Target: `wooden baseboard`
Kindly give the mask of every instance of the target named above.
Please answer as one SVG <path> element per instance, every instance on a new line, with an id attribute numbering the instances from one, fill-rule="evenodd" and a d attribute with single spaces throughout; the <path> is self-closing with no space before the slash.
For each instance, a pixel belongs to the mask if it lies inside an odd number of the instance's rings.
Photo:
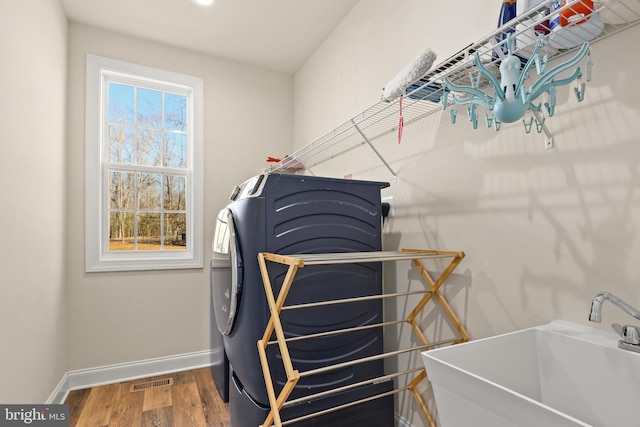
<path id="1" fill-rule="evenodd" d="M 180 371 L 200 368 L 212 365 L 214 361 L 220 360 L 223 356 L 223 349 L 215 349 L 131 362 L 66 372 L 55 389 L 45 403 L 50 404 L 62 404 L 70 391 L 102 385 L 115 383 L 153 376 L 161 375 Z"/>

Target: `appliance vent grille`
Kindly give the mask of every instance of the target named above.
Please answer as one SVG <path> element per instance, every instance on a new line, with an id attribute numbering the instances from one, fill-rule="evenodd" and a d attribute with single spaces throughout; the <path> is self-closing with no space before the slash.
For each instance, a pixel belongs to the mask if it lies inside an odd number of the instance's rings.
<path id="1" fill-rule="evenodd" d="M 130 389 L 130 392 L 144 391 L 145 390 L 173 385 L 173 378 L 165 378 L 167 379 L 162 379 L 143 382 L 141 383 L 133 384 Z"/>

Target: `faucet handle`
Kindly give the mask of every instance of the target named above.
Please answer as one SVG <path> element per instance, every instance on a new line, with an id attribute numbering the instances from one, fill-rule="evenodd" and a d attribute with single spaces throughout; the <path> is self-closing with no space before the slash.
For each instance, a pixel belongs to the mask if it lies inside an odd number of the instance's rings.
<path id="1" fill-rule="evenodd" d="M 640 331 L 638 327 L 630 325 L 623 326 L 619 324 L 615 323 L 611 325 L 615 331 L 620 335 L 625 343 L 630 344 L 636 345 L 640 345 Z"/>
<path id="2" fill-rule="evenodd" d="M 612 328 L 618 333 L 618 335 L 622 337 L 623 335 L 623 329 L 622 325 L 621 325 L 617 323 L 613 323 L 612 325 L 611 323 Z"/>

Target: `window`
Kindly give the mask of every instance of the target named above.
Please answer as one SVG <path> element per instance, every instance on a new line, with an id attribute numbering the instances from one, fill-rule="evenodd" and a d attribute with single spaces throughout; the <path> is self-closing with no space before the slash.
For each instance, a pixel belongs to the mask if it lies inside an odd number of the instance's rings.
<path id="1" fill-rule="evenodd" d="M 199 78 L 92 55 L 87 55 L 86 96 L 86 272 L 186 268 L 202 268 L 202 257 L 203 107 L 203 82 Z"/>

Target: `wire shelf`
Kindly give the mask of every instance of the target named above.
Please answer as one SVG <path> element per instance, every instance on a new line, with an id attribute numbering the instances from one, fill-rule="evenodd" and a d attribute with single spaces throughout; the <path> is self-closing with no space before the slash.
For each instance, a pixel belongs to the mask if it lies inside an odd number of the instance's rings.
<path id="1" fill-rule="evenodd" d="M 474 71 L 473 58 L 476 52 L 487 69 L 499 78 L 499 63 L 505 57 L 506 41 L 502 36 L 510 31 L 515 42 L 514 53 L 526 59 L 531 54 L 535 40 L 534 31 L 548 32 L 554 39 L 554 46 L 574 46 L 567 48 L 554 48 L 547 42 L 540 53 L 548 55 L 549 59 L 562 57 L 576 50 L 575 37 L 595 42 L 606 38 L 640 23 L 640 0 L 609 0 L 593 2 L 593 12 L 584 18 L 602 20 L 603 29 L 577 25 L 583 21 L 567 25 L 573 32 L 553 31 L 546 11 L 552 2 L 547 1 L 518 16 L 499 28 L 474 43 L 470 44 L 432 69 L 405 89 L 401 104 L 400 98 L 392 100 L 381 100 L 324 135 L 268 167 L 263 172 L 290 172 L 302 169 L 308 170 L 367 143 L 375 150 L 373 143 L 382 137 L 398 130 L 399 113 L 401 108 L 406 126 L 442 109 L 443 82 L 445 77 L 459 85 L 471 85 L 470 73 Z M 558 13 L 577 10 L 583 2 L 572 2 L 554 11 Z M 397 174 L 376 151 L 380 159 L 395 178 Z M 545 128 L 547 139 L 552 137 Z"/>

